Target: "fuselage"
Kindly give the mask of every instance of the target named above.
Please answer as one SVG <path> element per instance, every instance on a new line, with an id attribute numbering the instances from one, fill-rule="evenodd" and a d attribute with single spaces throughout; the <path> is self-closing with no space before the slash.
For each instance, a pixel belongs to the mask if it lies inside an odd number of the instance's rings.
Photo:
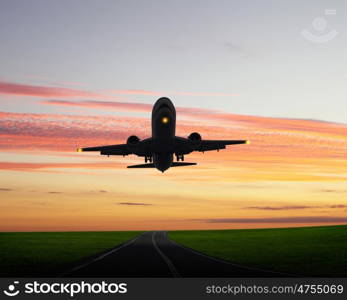
<path id="1" fill-rule="evenodd" d="M 171 167 L 173 161 L 174 145 L 175 138 L 176 120 L 176 111 L 174 106 L 170 99 L 164 97 L 157 100 L 153 107 L 152 114 L 152 140 L 153 138 L 155 152 L 153 154 L 153 162 L 155 167 L 159 170 L 163 172 Z"/>

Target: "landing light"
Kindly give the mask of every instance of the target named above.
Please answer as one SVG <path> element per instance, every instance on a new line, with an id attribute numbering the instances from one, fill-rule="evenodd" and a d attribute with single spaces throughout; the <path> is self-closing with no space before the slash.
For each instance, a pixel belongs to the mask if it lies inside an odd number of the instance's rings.
<path id="1" fill-rule="evenodd" d="M 83 149 L 81 148 L 77 148 L 77 152 L 83 152 Z"/>
<path id="2" fill-rule="evenodd" d="M 250 141 L 248 140 L 244 143 L 246 144 L 250 144 Z"/>
<path id="3" fill-rule="evenodd" d="M 161 120 L 163 124 L 167 124 L 169 122 L 169 118 L 167 117 L 163 117 Z"/>

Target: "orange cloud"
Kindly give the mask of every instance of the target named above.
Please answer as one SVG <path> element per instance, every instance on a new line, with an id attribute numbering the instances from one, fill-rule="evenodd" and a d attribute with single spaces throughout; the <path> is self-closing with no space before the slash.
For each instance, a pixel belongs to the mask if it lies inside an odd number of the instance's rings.
<path id="1" fill-rule="evenodd" d="M 17 113 L 0 112 L 0 168 L 4 198 L 0 212 L 0 230 L 60 230 L 183 229 L 254 227 L 266 227 L 311 224 L 330 224 L 346 222 L 345 217 L 347 204 L 343 196 L 346 191 L 347 147 L 347 125 L 317 121 L 261 117 L 230 114 L 192 108 L 178 108 L 177 135 L 185 136 L 197 130 L 205 139 L 251 139 L 251 145 L 238 145 L 219 152 L 192 153 L 187 160 L 199 163 L 196 167 L 174 168 L 163 174 L 154 170 L 119 169 L 141 160 L 133 157 L 107 158 L 99 157 L 98 153 L 75 153 L 76 147 L 124 143 L 129 135 L 135 134 L 142 138 L 150 136 L 150 115 L 151 105 L 136 103 L 114 102 L 51 100 L 46 103 L 70 107 L 71 105 L 100 107 L 149 113 L 146 117 L 109 116 Z M 153 204 L 145 206 L 135 204 Z"/>
<path id="2" fill-rule="evenodd" d="M 304 182 L 315 181 L 343 181 L 347 179 L 346 171 L 347 165 L 346 155 L 347 151 L 347 126 L 343 124 L 338 124 L 316 121 L 267 118 L 263 117 L 221 114 L 205 114 L 201 111 L 201 115 L 192 115 L 188 118 L 178 121 L 177 135 L 185 136 L 194 131 L 200 132 L 204 139 L 251 139 L 251 145 L 238 145 L 219 152 L 217 156 L 212 152 L 191 154 L 189 158 L 193 161 L 197 161 L 200 167 L 216 169 L 215 175 L 218 181 L 228 177 L 231 169 L 243 169 L 238 174 L 237 178 L 241 181 L 300 181 Z M 150 137 L 150 119 L 113 116 L 94 116 L 39 114 L 22 114 L 1 112 L 0 117 L 0 149 L 15 151 L 28 150 L 39 151 L 43 150 L 59 152 L 72 153 L 78 147 L 125 143 L 128 136 L 134 134 L 142 138 Z M 192 176 L 189 181 L 195 181 Z M 188 176 L 187 171 L 183 176 Z"/>
<path id="3" fill-rule="evenodd" d="M 346 158 L 347 149 L 347 126 L 343 124 L 337 124 L 317 121 L 280 119 L 251 116 L 208 114 L 201 113 L 196 116 L 192 113 L 191 118 L 178 121 L 177 127 L 178 135 L 185 136 L 194 131 L 199 131 L 204 139 L 251 139 L 252 145 L 242 147 L 232 147 L 240 160 L 248 159 L 255 163 L 261 161 L 268 163 L 274 162 L 278 159 L 289 161 L 295 159 L 299 159 L 303 162 L 309 163 L 311 159 L 324 158 L 329 159 L 329 165 L 335 160 Z M 1 132 L 0 149 L 33 149 L 38 148 L 55 151 L 71 151 L 77 145 L 87 145 L 110 144 L 124 141 L 130 134 L 136 134 L 143 138 L 150 136 L 150 119 L 137 117 L 99 116 L 90 116 L 43 114 L 25 114 L 0 112 L 0 120 Z M 128 107 L 128 104 L 119 103 L 115 106 Z M 135 109 L 142 109 L 142 107 L 134 104 Z M 186 108 L 187 112 L 193 111 L 193 108 Z M 143 109 L 149 108 L 144 104 Z M 321 161 L 322 166 L 327 162 Z M 334 163 L 337 167 L 339 162 Z M 200 123 L 203 118 L 204 123 Z"/>
<path id="4" fill-rule="evenodd" d="M 119 142 L 124 142 L 129 135 L 133 132 L 143 136 L 148 135 L 149 120 L 142 118 L 116 117 L 86 116 L 57 115 L 51 114 L 30 114 L 10 113 L 0 112 L 0 126 L 2 129 L 0 133 L 0 148 L 4 149 L 31 150 L 35 150 L 39 149 L 55 151 L 65 151 L 72 152 L 77 146 L 84 145 L 112 144 Z"/>
<path id="5" fill-rule="evenodd" d="M 23 171 L 30 172 L 39 170 L 41 171 L 45 169 L 72 169 L 70 168 L 77 169 L 114 169 L 124 165 L 119 163 L 110 161 L 111 162 L 89 163 L 37 163 L 15 162 L 0 162 L 0 170 L 13 171 Z"/>
<path id="6" fill-rule="evenodd" d="M 264 210 L 270 211 L 289 210 L 301 210 L 305 209 L 306 210 L 311 209 L 324 208 L 339 209 L 343 208 L 347 208 L 347 205 L 339 204 L 336 204 L 332 205 L 327 205 L 323 206 L 313 205 L 297 205 L 277 206 L 253 206 L 245 207 L 245 209 Z"/>
<path id="7" fill-rule="evenodd" d="M 345 224 L 347 223 L 347 217 L 331 216 L 298 216 L 296 217 L 278 217 L 270 218 L 272 217 L 266 218 L 230 218 L 210 219 L 192 220 L 195 221 L 199 221 L 209 223 L 258 223 L 256 224 L 263 223 L 280 223 L 309 224 L 320 223 L 320 224 L 324 223 Z"/>

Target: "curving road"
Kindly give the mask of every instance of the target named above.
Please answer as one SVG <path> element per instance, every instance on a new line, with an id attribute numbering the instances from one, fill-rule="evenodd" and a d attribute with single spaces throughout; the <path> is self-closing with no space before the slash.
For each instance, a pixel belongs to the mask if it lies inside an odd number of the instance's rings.
<path id="1" fill-rule="evenodd" d="M 75 267 L 60 275 L 60 277 L 135 277 L 143 278 L 148 277 L 221 277 L 277 277 L 284 276 L 288 277 L 289 274 L 284 274 L 242 266 L 211 257 L 180 245 L 169 239 L 166 232 L 160 231 L 147 232 L 125 243 L 120 245 L 109 251 L 101 254 Z"/>

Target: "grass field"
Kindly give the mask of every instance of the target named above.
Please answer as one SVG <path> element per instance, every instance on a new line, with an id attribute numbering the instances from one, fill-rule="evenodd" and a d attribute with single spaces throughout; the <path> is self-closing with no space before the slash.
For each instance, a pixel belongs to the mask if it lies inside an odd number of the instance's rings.
<path id="1" fill-rule="evenodd" d="M 265 269 L 286 272 L 306 276 L 347 277 L 347 225 L 335 226 L 267 229 L 221 230 L 187 231 L 169 231 L 169 237 L 181 244 L 212 256 L 220 258 L 247 266 L 259 267 Z M 77 262 L 118 245 L 136 236 L 142 232 L 47 232 L 25 233 L 0 233 L 0 277 L 12 276 L 16 277 L 55 276 L 69 268 Z"/>
<path id="2" fill-rule="evenodd" d="M 170 238 L 181 244 L 209 255 L 244 265 L 308 276 L 347 277 L 347 225 L 339 226 L 306 227 L 296 228 L 266 229 L 224 230 L 188 231 L 174 231 L 169 233 Z"/>
<path id="3" fill-rule="evenodd" d="M 17 277 L 44 276 L 55 276 L 66 269 L 72 263 L 102 251 L 109 249 L 134 237 L 141 232 L 123 231 L 125 232 L 63 232 L 5 233 L 0 233 L 0 277 L 6 277 L 13 276 Z"/>

